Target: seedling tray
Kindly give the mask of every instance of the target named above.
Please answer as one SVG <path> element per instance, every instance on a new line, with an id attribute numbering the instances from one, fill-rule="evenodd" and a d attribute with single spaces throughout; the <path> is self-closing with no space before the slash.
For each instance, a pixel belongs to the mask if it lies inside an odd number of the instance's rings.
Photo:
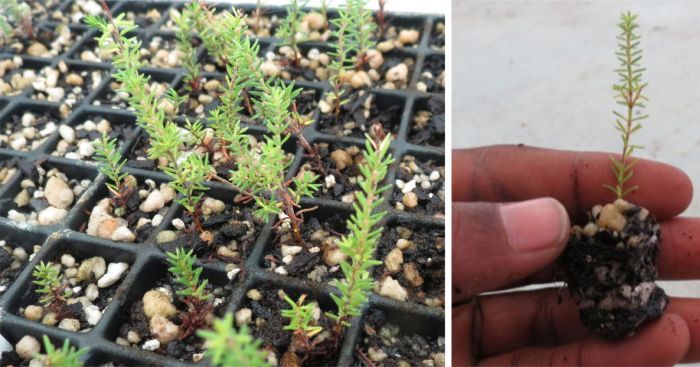
<path id="1" fill-rule="evenodd" d="M 7 144 L 0 145 L 0 160 L 24 167 L 0 187 L 0 239 L 22 247 L 31 255 L 34 245 L 42 246 L 0 297 L 0 332 L 13 346 L 26 334 L 39 338 L 45 334 L 57 344 L 67 338 L 74 346 L 90 348 L 83 361 L 90 366 L 110 362 L 127 365 L 187 366 L 195 364 L 114 343 L 129 306 L 140 299 L 163 275 L 167 255 L 155 244 L 156 233 L 171 228 L 171 220 L 179 216 L 183 209 L 173 202 L 159 225 L 144 243 L 125 244 L 90 236 L 82 230 L 95 203 L 106 195 L 105 178 L 91 159 L 79 160 L 52 155 L 61 139 L 57 131 L 49 135 L 37 149 L 14 150 Z M 28 320 L 19 315 L 23 295 L 30 290 L 33 268 L 41 261 L 53 261 L 65 251 L 78 258 L 101 256 L 108 262 L 127 262 L 130 267 L 97 325 L 89 332 L 75 333 Z M 104 76 L 95 88 L 90 88 L 68 109 L 60 106 L 65 102 L 51 102 L 37 98 L 31 85 L 14 95 L 0 96 L 0 121 L 3 125 L 15 115 L 27 110 L 38 114 L 49 111 L 56 116 L 56 124 L 76 125 L 91 117 L 107 117 L 113 125 L 126 128 L 118 151 L 127 158 L 141 139 L 147 139 L 145 132 L 136 126 L 133 111 L 102 102 L 112 90 L 109 73 L 114 70 L 110 62 L 81 61 L 81 52 L 94 48 L 95 31 L 82 24 L 70 23 L 76 41 L 58 56 L 49 58 L 7 53 L 8 49 L 0 49 L 0 60 L 21 57 L 23 68 L 38 71 L 47 66 L 55 68 L 64 61 L 72 71 L 105 71 Z M 434 34 L 443 17 L 408 14 L 389 14 L 390 24 L 413 27 L 421 32 L 418 45 L 394 50 L 414 60 L 408 87 L 399 90 L 371 89 L 382 109 L 398 105 L 400 118 L 389 129 L 396 134 L 390 150 L 396 161 L 388 175 L 387 182 L 395 183 L 400 163 L 409 154 L 422 162 L 430 160 L 444 168 L 444 136 L 423 141 L 425 145 L 418 145 L 412 127 L 418 110 L 428 110 L 431 98 L 442 99 L 444 108 L 444 90 L 429 88 L 438 93 L 422 92 L 415 88 L 427 63 L 444 65 L 444 35 Z M 215 284 L 232 283 L 233 289 L 227 300 L 226 311 L 235 312 L 247 302 L 246 291 L 259 286 L 284 290 L 294 298 L 303 294 L 332 310 L 330 295 L 335 289 L 327 284 L 274 273 L 264 267 L 264 256 L 270 252 L 274 235 L 271 223 L 265 223 L 249 255 L 241 265 L 242 271 L 230 282 L 223 262 L 200 262 L 205 277 Z M 93 181 L 75 201 L 67 216 L 56 225 L 44 226 L 15 222 L 7 219 L 7 205 L 20 190 L 21 181 L 35 164 L 58 168 L 70 178 L 87 179 Z M 356 352 L 363 335 L 362 320 L 370 309 L 381 309 L 386 313 L 388 321 L 400 326 L 402 333 L 413 333 L 433 338 L 444 337 L 444 309 L 408 301 L 404 302 L 373 294 L 362 316 L 353 320 L 342 341 L 338 362 L 339 366 L 360 365 Z M 157 8 L 162 18 L 138 29 L 137 36 L 146 44 L 153 37 L 173 38 L 174 32 L 165 26 L 169 19 L 168 9 L 182 7 L 183 1 L 107 1 L 113 14 Z M 428 214 L 424 211 L 409 212 L 395 209 L 396 186 L 385 194 L 384 209 L 389 212 L 381 226 L 399 225 L 411 228 L 444 229 L 444 210 Z M 340 137 L 324 133 L 315 123 L 302 132 L 312 144 L 322 142 L 364 148 L 364 139 L 352 136 Z M 351 205 L 337 199 L 304 199 L 302 205 L 306 207 L 319 206 L 318 213 L 337 213 L 348 216 L 352 211 Z M 142 70 L 156 80 L 177 88 L 182 84 L 184 69 L 146 67 Z M 125 170 L 142 180 L 167 181 L 167 176 L 157 171 L 127 165 Z M 287 146 L 295 156 L 288 176 L 293 176 L 305 161 L 303 148 L 293 142 Z M 326 82 L 295 82 L 299 88 L 316 91 L 316 102 L 331 86 Z M 234 198 L 235 192 L 225 185 L 213 182 L 207 196 Z M 262 54 L 275 51 L 280 42 L 277 38 L 259 38 Z M 49 15 L 35 22 L 35 28 L 50 28 L 59 25 L 61 20 Z M 251 134 L 264 134 L 266 130 L 262 125 L 247 125 Z M 69 1 L 56 6 L 67 16 L 74 3 Z M 284 7 L 268 7 L 266 13 L 285 15 Z M 325 43 L 306 42 L 302 47 L 328 47 Z M 220 72 L 205 73 L 209 78 L 224 79 Z M 313 119 L 319 121 L 320 111 L 316 103 Z M 235 5 L 250 12 L 255 5 Z M 204 49 L 200 46 L 198 53 L 204 58 Z M 207 364 L 206 359 L 196 364 Z"/>

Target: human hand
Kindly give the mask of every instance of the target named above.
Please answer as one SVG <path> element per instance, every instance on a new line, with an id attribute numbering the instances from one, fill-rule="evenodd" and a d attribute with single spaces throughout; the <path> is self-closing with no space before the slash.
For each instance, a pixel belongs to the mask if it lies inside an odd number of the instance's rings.
<path id="1" fill-rule="evenodd" d="M 579 321 L 577 307 L 566 291 L 555 288 L 485 296 L 480 293 L 522 285 L 551 282 L 556 269 L 554 263 L 566 244 L 570 227 L 569 218 L 578 223 L 593 205 L 611 202 L 615 196 L 601 185 L 612 180 L 609 155 L 604 153 L 584 153 L 511 146 L 495 146 L 453 151 L 453 324 L 453 365 L 459 365 L 670 365 L 679 362 L 700 361 L 700 299 L 672 298 L 666 313 L 658 320 L 645 325 L 635 336 L 615 342 L 604 341 L 594 336 Z M 691 202 L 692 188 L 690 180 L 682 171 L 664 164 L 640 159 L 630 184 L 641 187 L 625 199 L 650 210 L 661 224 L 661 251 L 657 262 L 661 279 L 700 279 L 700 237 L 694 233 L 700 222 L 699 218 L 677 218 Z"/>

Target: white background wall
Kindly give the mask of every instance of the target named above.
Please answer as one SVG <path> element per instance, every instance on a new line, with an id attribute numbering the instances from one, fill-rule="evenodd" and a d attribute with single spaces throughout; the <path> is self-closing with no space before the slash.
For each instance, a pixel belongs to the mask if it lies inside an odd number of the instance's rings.
<path id="1" fill-rule="evenodd" d="M 644 77 L 649 83 L 647 94 L 650 99 L 647 111 L 651 116 L 634 140 L 647 147 L 636 155 L 673 164 L 687 172 L 700 192 L 700 39 L 700 2 L 561 2 L 475 1 L 453 0 L 453 121 L 453 148 L 502 143 L 515 143 L 563 149 L 612 151 L 619 150 L 619 136 L 613 127 L 612 110 L 615 106 L 611 87 L 616 77 L 612 70 L 618 65 L 615 57 L 617 24 L 620 12 L 629 10 L 638 13 L 644 53 L 642 63 L 647 69 Z M 700 282 L 676 282 L 663 285 L 673 295 L 700 296 Z M 699 192 L 685 215 L 700 216 Z"/>

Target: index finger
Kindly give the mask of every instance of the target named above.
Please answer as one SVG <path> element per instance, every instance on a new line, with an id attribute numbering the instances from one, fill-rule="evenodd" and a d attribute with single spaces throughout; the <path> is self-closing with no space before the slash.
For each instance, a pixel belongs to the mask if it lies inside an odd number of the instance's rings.
<path id="1" fill-rule="evenodd" d="M 563 204 L 574 221 L 585 217 L 585 212 L 595 205 L 612 202 L 616 196 L 602 184 L 614 184 L 614 177 L 610 167 L 610 154 L 600 152 L 581 152 L 535 148 L 523 146 L 501 145 L 453 151 L 453 176 L 452 189 L 454 201 L 477 201 L 498 202 L 519 201 L 542 197 L 553 197 Z M 690 203 L 693 191 L 690 179 L 684 172 L 669 165 L 640 158 L 634 169 L 634 175 L 626 186 L 639 186 L 638 190 L 628 195 L 625 199 L 646 208 L 660 220 L 675 216 L 683 212 Z"/>

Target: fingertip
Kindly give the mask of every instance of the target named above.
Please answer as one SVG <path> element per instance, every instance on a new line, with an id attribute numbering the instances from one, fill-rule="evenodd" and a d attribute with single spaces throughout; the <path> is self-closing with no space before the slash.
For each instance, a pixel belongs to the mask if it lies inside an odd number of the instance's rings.
<path id="1" fill-rule="evenodd" d="M 570 230 L 570 221 L 565 207 L 558 201 L 550 197 L 546 197 L 521 202 L 502 204 L 500 210 L 502 222 L 511 248 L 517 252 L 523 253 L 547 250 L 562 250 L 568 238 Z"/>

